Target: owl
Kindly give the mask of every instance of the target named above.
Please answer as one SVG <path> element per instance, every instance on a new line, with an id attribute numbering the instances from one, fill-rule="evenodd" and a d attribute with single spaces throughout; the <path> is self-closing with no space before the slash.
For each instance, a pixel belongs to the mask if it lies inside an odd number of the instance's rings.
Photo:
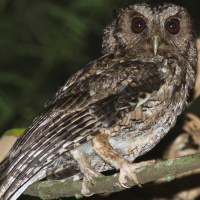
<path id="1" fill-rule="evenodd" d="M 195 44 L 195 33 L 193 29 L 193 21 L 185 8 L 168 3 L 155 5 L 145 4 L 138 4 L 127 6 L 116 11 L 113 22 L 104 30 L 103 47 L 103 56 L 89 64 L 70 78 L 66 83 L 44 106 L 43 110 L 40 114 L 18 139 L 0 166 L 0 200 L 16 200 L 30 184 L 47 176 L 53 179 L 55 174 L 63 179 L 71 179 L 76 180 L 83 177 L 81 193 L 86 196 L 91 195 L 87 186 L 93 178 L 101 176 L 101 172 L 115 168 L 120 171 L 119 176 L 119 183 L 126 188 L 127 177 L 139 185 L 135 170 L 148 165 L 149 161 L 134 164 L 135 159 L 152 149 L 168 132 L 175 124 L 178 115 L 183 111 L 187 104 L 188 93 L 194 87 L 197 58 L 197 52 Z M 71 177 L 65 177 L 61 170 L 72 172 Z"/>

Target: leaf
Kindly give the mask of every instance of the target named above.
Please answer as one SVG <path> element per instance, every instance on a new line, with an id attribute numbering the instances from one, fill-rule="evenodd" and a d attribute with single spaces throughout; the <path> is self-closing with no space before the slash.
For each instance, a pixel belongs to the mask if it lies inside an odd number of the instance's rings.
<path id="1" fill-rule="evenodd" d="M 13 128 L 15 129 L 11 129 L 5 132 L 3 135 L 13 135 L 18 137 L 24 132 L 25 128 Z"/>

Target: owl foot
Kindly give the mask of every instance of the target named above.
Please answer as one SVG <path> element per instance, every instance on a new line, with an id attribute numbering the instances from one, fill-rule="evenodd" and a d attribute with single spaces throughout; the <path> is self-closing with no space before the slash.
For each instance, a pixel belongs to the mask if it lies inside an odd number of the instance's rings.
<path id="1" fill-rule="evenodd" d="M 93 195 L 88 188 L 88 184 L 90 183 L 91 185 L 94 177 L 95 178 L 103 176 L 101 173 L 95 171 L 90 164 L 90 163 L 87 158 L 85 154 L 82 152 L 76 149 L 77 150 L 72 150 L 71 153 L 72 154 L 74 159 L 78 162 L 80 169 L 80 170 L 84 176 L 82 184 L 81 194 L 84 196 L 89 196 Z"/>
<path id="2" fill-rule="evenodd" d="M 87 179 L 89 182 L 89 183 L 93 184 L 92 183 L 93 178 L 101 177 L 104 176 L 100 173 L 95 171 L 91 168 L 86 168 L 84 171 L 84 175 Z"/>
<path id="3" fill-rule="evenodd" d="M 151 164 L 155 162 L 154 160 L 148 160 L 150 161 L 146 161 L 138 163 L 129 163 L 127 162 L 123 163 L 120 169 L 119 182 L 123 187 L 128 188 L 130 188 L 125 184 L 127 184 L 127 180 L 126 177 L 130 178 L 129 179 L 134 181 L 135 183 L 136 184 L 141 187 L 141 185 L 135 172 L 136 170 L 137 169 L 142 168 Z"/>
<path id="4" fill-rule="evenodd" d="M 88 184 L 90 183 L 91 185 L 94 177 L 95 178 L 103 176 L 101 173 L 95 172 L 92 168 L 88 167 L 87 166 L 84 170 L 84 176 L 82 185 L 81 194 L 84 196 L 89 196 L 93 195 L 88 188 Z"/>

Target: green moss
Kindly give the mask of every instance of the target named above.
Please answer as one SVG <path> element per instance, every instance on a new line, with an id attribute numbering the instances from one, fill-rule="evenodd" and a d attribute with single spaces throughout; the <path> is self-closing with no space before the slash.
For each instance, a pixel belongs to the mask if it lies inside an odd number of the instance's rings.
<path id="1" fill-rule="evenodd" d="M 169 174 L 164 177 L 168 182 L 169 182 L 175 179 L 175 176 Z"/>
<path id="2" fill-rule="evenodd" d="M 83 198 L 83 195 L 76 193 L 75 196 L 76 199 L 80 199 Z"/>
<path id="3" fill-rule="evenodd" d="M 167 166 L 171 166 L 173 164 L 174 160 L 175 159 L 170 159 L 166 161 L 165 164 Z"/>

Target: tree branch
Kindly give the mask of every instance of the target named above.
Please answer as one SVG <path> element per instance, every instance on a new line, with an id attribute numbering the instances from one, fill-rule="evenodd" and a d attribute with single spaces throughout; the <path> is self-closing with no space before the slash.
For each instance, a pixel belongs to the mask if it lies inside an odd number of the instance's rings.
<path id="1" fill-rule="evenodd" d="M 179 173 L 188 172 L 200 168 L 200 153 L 196 154 L 190 155 L 179 158 L 166 160 L 166 161 L 155 164 L 149 165 L 144 168 L 138 169 L 136 173 L 138 177 L 140 183 L 142 184 L 156 180 L 160 178 L 165 178 L 169 181 L 173 180 Z M 53 199 L 61 197 L 67 197 L 74 196 L 78 198 L 82 196 L 80 193 L 82 181 L 58 182 L 40 181 L 35 183 L 28 187 L 24 193 L 25 194 L 33 196 L 37 196 L 43 199 Z M 120 191 L 125 189 L 120 186 L 118 182 L 118 174 L 110 176 L 106 176 L 99 178 L 95 178 L 92 184 L 89 185 L 90 191 L 95 194 L 100 193 L 111 192 L 115 192 Z M 127 185 L 131 187 L 135 185 L 132 181 L 128 181 Z"/>

